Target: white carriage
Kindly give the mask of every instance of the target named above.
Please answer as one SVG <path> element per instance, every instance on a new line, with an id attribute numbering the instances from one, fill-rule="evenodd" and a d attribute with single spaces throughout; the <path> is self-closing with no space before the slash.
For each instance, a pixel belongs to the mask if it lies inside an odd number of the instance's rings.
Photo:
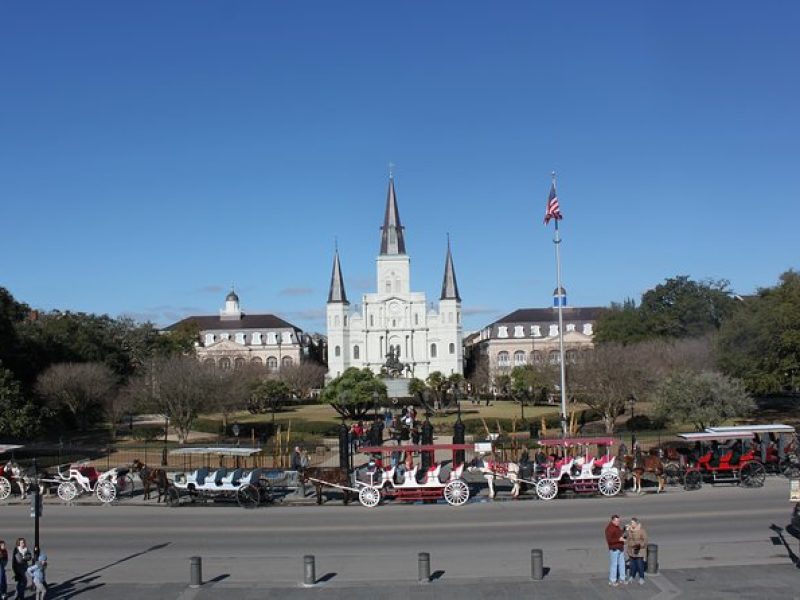
<path id="1" fill-rule="evenodd" d="M 0 501 L 8 499 L 12 492 L 12 483 L 16 482 L 19 486 L 22 496 L 24 497 L 26 489 L 18 468 L 15 474 L 13 464 L 10 460 L 0 472 Z M 2 444 L 0 447 L 0 455 L 24 447 L 20 445 Z"/>
<path id="2" fill-rule="evenodd" d="M 360 452 L 389 459 L 393 453 L 402 452 L 420 456 L 424 453 L 428 453 L 430 465 L 423 473 L 416 462 L 412 467 L 402 469 L 397 465 L 384 468 L 368 467 L 366 474 L 367 481 L 357 480 L 359 499 L 362 505 L 371 508 L 377 506 L 384 497 L 402 501 L 436 501 L 443 498 L 450 506 L 460 506 L 466 503 L 470 496 L 470 488 L 463 478 L 464 462 L 457 459 L 466 451 L 474 451 L 474 445 L 460 444 L 440 444 L 438 445 L 414 445 L 363 447 Z M 442 463 L 435 462 L 436 451 L 453 451 L 453 460 L 447 472 L 443 472 Z"/>
<path id="3" fill-rule="evenodd" d="M 541 499 L 548 500 L 555 498 L 560 490 L 570 490 L 578 494 L 589 494 L 598 493 L 608 497 L 618 495 L 622 489 L 622 480 L 621 473 L 611 449 L 615 443 L 614 438 L 562 438 L 560 439 L 539 439 L 538 443 L 545 454 L 545 461 L 539 470 L 539 474 L 535 482 L 537 496 Z"/>
<path id="4" fill-rule="evenodd" d="M 224 468 L 212 469 L 205 466 L 191 471 L 174 473 L 166 494 L 168 506 L 179 506 L 183 497 L 192 502 L 199 500 L 220 500 L 235 501 L 244 508 L 253 508 L 271 499 L 270 485 L 260 468 L 247 469 L 239 468 L 228 469 Z M 231 456 L 241 458 L 260 453 L 261 448 L 184 448 L 171 451 L 172 455 Z"/>
<path id="5" fill-rule="evenodd" d="M 133 496 L 134 483 L 127 467 L 115 467 L 104 472 L 100 472 L 88 462 L 69 465 L 66 472 L 59 465 L 56 476 L 51 478 L 45 477 L 40 478 L 40 482 L 44 483 L 57 484 L 57 495 L 63 502 L 71 502 L 84 493 L 95 495 L 102 504 L 109 504 L 119 497 Z"/>

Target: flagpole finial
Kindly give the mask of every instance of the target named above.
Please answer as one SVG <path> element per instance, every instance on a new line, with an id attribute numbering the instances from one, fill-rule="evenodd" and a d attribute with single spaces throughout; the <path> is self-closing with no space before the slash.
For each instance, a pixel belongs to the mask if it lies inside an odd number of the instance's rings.
<path id="1" fill-rule="evenodd" d="M 338 236 L 334 236 L 334 239 L 335 251 L 338 252 Z"/>
<path id="2" fill-rule="evenodd" d="M 389 162 L 388 165 L 389 174 L 389 178 L 392 179 L 393 177 L 393 172 L 395 165 L 393 162 Z"/>
<path id="3" fill-rule="evenodd" d="M 556 179 L 556 172 L 553 170 L 551 173 L 551 177 L 553 181 L 554 183 Z"/>

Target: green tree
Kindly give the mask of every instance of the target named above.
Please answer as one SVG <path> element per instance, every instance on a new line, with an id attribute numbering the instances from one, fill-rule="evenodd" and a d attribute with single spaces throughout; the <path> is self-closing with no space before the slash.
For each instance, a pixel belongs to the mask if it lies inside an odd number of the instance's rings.
<path id="1" fill-rule="evenodd" d="M 626 300 L 622 306 L 616 305 L 598 320 L 595 339 L 597 343 L 617 343 L 630 344 L 648 339 L 698 337 L 717 331 L 725 320 L 734 311 L 735 301 L 725 280 L 694 281 L 687 276 L 678 276 L 669 279 L 644 293 L 637 309 L 632 300 Z"/>
<path id="2" fill-rule="evenodd" d="M 722 371 L 730 376 L 742 379 L 749 391 L 758 394 L 797 392 L 800 387 L 800 273 L 790 270 L 782 274 L 778 286 L 759 290 L 758 296 L 743 299 L 734 314 L 725 322 L 720 330 L 717 342 L 718 363 Z"/>
<path id="3" fill-rule="evenodd" d="M 700 432 L 707 427 L 721 424 L 727 419 L 747 416 L 755 409 L 754 403 L 741 381 L 726 376 L 716 372 L 704 372 L 678 371 L 664 378 L 654 389 L 655 416 L 675 424 L 690 423 Z"/>
<path id="4" fill-rule="evenodd" d="M 4 368 L 0 362 L 0 435 L 21 439 L 30 439 L 35 437 L 40 433 L 42 424 L 42 410 L 32 401 L 27 399 L 23 394 L 19 382 L 13 377 L 13 373 L 9 370 Z"/>
<path id="5" fill-rule="evenodd" d="M 291 392 L 289 387 L 282 381 L 274 379 L 266 379 L 257 384 L 253 389 L 247 404 L 247 410 L 254 414 L 271 412 L 275 412 L 290 398 Z"/>
<path id="6" fill-rule="evenodd" d="M 546 397 L 547 390 L 554 384 L 554 374 L 553 369 L 548 366 L 542 365 L 525 365 L 512 368 L 510 375 L 510 391 L 513 396 L 521 402 L 534 402 L 536 398 Z"/>
<path id="7" fill-rule="evenodd" d="M 321 401 L 329 404 L 343 417 L 353 419 L 362 419 L 366 417 L 368 412 L 373 406 L 374 401 L 373 394 L 377 394 L 379 402 L 386 400 L 387 394 L 386 385 L 367 368 L 359 369 L 351 366 L 342 375 L 332 380 L 323 390 L 321 396 Z"/>

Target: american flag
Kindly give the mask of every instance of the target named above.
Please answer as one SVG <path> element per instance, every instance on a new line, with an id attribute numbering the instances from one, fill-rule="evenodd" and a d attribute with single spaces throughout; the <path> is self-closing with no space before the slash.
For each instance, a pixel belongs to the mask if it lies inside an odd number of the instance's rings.
<path id="1" fill-rule="evenodd" d="M 551 219 L 559 220 L 563 218 L 559 207 L 559 202 L 555 186 L 555 181 L 551 185 L 551 189 L 548 197 L 545 216 L 544 217 L 544 224 L 547 225 Z"/>

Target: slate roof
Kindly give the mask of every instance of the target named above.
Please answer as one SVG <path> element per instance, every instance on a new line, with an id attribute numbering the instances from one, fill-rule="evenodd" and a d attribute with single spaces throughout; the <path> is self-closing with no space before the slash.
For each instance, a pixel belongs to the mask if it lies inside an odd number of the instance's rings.
<path id="1" fill-rule="evenodd" d="M 529 322 L 536 323 L 551 323 L 558 320 L 558 311 L 556 307 L 549 308 L 527 308 L 519 309 L 497 320 L 492 324 L 523 323 Z M 564 321 L 597 321 L 606 309 L 604 307 L 563 307 L 563 317 Z"/>
<path id="2" fill-rule="evenodd" d="M 300 331 L 299 328 L 272 314 L 242 314 L 241 319 L 235 319 L 223 320 L 218 316 L 189 316 L 165 328 L 164 331 L 170 331 L 178 327 L 183 324 L 191 323 L 196 324 L 200 331 L 215 330 L 227 330 L 232 331 L 246 329 L 268 329 L 289 328 Z"/>

